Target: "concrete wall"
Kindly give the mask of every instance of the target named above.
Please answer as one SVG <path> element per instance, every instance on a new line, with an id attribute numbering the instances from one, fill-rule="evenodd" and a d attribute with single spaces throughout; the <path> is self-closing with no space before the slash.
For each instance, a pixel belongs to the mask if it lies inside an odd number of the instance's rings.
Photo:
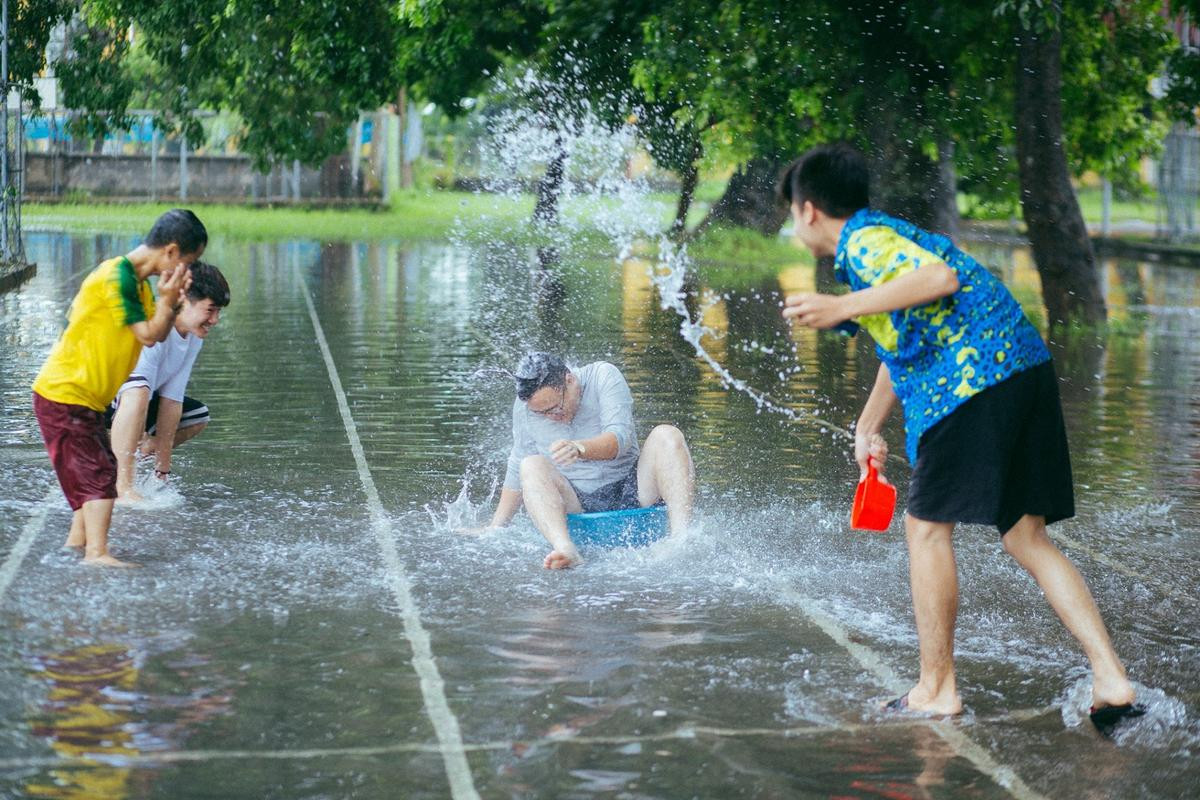
<path id="1" fill-rule="evenodd" d="M 72 193 L 101 197 L 178 199 L 181 195 L 180 158 L 176 155 L 159 155 L 154 165 L 149 155 L 26 153 L 25 192 L 27 196 L 64 196 Z M 240 156 L 189 156 L 187 160 L 187 198 L 199 200 L 234 200 L 282 198 L 292 199 L 292 167 L 277 168 L 265 176 L 255 171 L 249 158 Z M 300 199 L 353 197 L 348 156 L 338 155 L 330 158 L 318 169 L 302 167 L 300 171 Z"/>

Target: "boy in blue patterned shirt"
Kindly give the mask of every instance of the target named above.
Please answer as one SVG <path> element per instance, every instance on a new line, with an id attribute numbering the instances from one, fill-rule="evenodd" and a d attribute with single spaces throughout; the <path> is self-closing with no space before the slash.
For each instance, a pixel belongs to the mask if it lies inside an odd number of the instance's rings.
<path id="1" fill-rule="evenodd" d="M 1004 285 L 948 239 L 869 208 L 868 173 L 864 157 L 846 144 L 815 147 L 788 168 L 781 185 L 799 237 L 815 256 L 835 256 L 835 276 L 853 290 L 845 295 L 802 293 L 786 298 L 784 316 L 810 328 L 829 329 L 854 319 L 873 336 L 881 363 L 874 387 L 855 426 L 855 457 L 864 476 L 870 460 L 881 472 L 888 450 L 880 432 L 897 399 L 904 410 L 907 455 L 914 466 L 905 518 L 914 606 L 920 644 L 920 679 L 915 687 L 887 707 L 942 714 L 961 713 L 953 662 L 953 635 L 959 597 L 951 535 L 957 522 L 996 525 L 1006 550 L 1035 578 L 1062 621 L 1081 644 L 1093 667 L 1092 721 L 1105 733 L 1122 719 L 1143 713 L 1083 577 L 1048 538 L 1045 524 L 1074 516 L 1072 477 L 1052 358 L 1040 336 Z"/>

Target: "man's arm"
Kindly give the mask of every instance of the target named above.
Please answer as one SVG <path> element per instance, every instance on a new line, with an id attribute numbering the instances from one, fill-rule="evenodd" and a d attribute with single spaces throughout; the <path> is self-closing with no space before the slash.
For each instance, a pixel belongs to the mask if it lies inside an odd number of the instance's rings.
<path id="1" fill-rule="evenodd" d="M 783 315 L 807 327 L 828 329 L 847 319 L 924 305 L 952 294 L 960 288 L 957 274 L 946 263 L 938 261 L 929 263 L 887 282 L 843 295 L 808 293 L 793 294 L 786 298 Z"/>
<path id="2" fill-rule="evenodd" d="M 111 444 L 117 460 L 117 496 L 124 497 L 131 491 L 135 478 L 135 456 L 141 436 L 144 431 L 150 392 L 149 387 L 135 386 L 125 390 L 120 394 L 116 411 L 114 415 L 111 433 Z"/>
<path id="3" fill-rule="evenodd" d="M 619 455 L 620 449 L 619 442 L 616 435 L 611 432 L 605 432 L 591 438 L 576 440 L 557 440 L 550 445 L 550 453 L 553 460 L 558 466 L 564 467 L 581 460 L 601 461 L 614 459 Z"/>
<path id="4" fill-rule="evenodd" d="M 861 471 L 860 479 L 867 474 L 868 456 L 875 460 L 877 469 L 882 473 L 887 455 L 887 445 L 881 434 L 882 429 L 897 398 L 890 377 L 890 373 L 886 365 L 881 362 L 875 383 L 855 426 L 855 457 Z"/>
<path id="5" fill-rule="evenodd" d="M 178 425 L 182 415 L 182 403 L 160 395 L 156 423 L 156 477 L 165 478 L 165 475 L 170 473 L 172 452 Z"/>
<path id="6" fill-rule="evenodd" d="M 158 300 L 153 318 L 133 323 L 129 326 L 142 345 L 149 346 L 165 339 L 174 323 L 182 295 L 191 284 L 191 274 L 188 268 L 178 265 L 172 272 L 160 276 L 158 287 Z"/>

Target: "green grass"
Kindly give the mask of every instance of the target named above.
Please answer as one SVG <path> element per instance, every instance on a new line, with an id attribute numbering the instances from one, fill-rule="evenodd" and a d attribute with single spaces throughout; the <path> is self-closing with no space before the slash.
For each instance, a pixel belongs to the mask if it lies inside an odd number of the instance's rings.
<path id="1" fill-rule="evenodd" d="M 1156 196 L 1150 195 L 1144 198 L 1118 199 L 1114 197 L 1111 208 L 1111 219 L 1115 223 L 1138 220 L 1154 223 L 1159 213 Z M 1084 218 L 1089 223 L 1098 225 L 1102 221 L 1103 209 L 1103 197 L 1102 190 L 1098 188 L 1081 188 L 1076 192 Z"/>
<path id="2" fill-rule="evenodd" d="M 470 238 L 502 235 L 507 242 L 536 246 L 541 238 L 528 226 L 534 198 L 446 191 L 429 189 L 404 193 L 392 207 L 376 209 L 323 209 L 286 206 L 260 207 L 220 204 L 190 203 L 212 235 L 235 241 L 273 241 L 291 239 L 314 239 L 322 241 L 371 241 L 443 239 L 459 226 Z M 761 285 L 787 266 L 812 262 L 807 253 L 789 242 L 743 229 L 712 226 L 687 244 L 700 280 L 716 289 L 733 289 Z M 48 228 L 76 233 L 144 233 L 156 217 L 173 206 L 169 204 L 108 204 L 101 202 L 69 202 L 58 204 L 29 203 L 24 206 L 24 224 L 27 229 Z M 580 252 L 606 253 L 613 243 L 598 229 L 585 224 L 597 209 L 596 200 L 565 202 L 562 214 L 585 223 L 577 229 L 573 240 Z M 664 232 L 670 224 L 676 197 L 666 194 L 653 196 Z M 647 241 L 639 250 L 643 256 L 654 257 L 657 245 Z M 693 222 L 698 222 L 706 208 L 693 208 Z"/>
<path id="3" fill-rule="evenodd" d="M 718 290 L 741 289 L 758 286 L 776 277 L 782 269 L 800 264 L 812 265 L 813 259 L 806 250 L 781 237 L 767 237 L 747 229 L 714 226 L 707 229 L 688 244 L 688 253 L 694 262 L 698 276 L 705 285 Z"/>
<path id="4" fill-rule="evenodd" d="M 235 240 L 266 241 L 301 238 L 328 241 L 367 241 L 442 238 L 461 220 L 472 228 L 492 228 L 509 225 L 529 218 L 533 207 L 532 197 L 514 199 L 504 196 L 438 191 L 404 193 L 392 207 L 378 210 L 360 209 L 308 209 L 292 207 L 257 207 L 187 203 L 204 222 L 211 234 Z M 23 224 L 28 228 L 49 227 L 70 232 L 114 232 L 145 233 L 158 215 L 173 206 L 168 204 L 31 204 L 24 205 Z"/>
<path id="5" fill-rule="evenodd" d="M 1153 193 L 1140 198 L 1114 198 L 1111 207 L 1111 219 L 1114 224 L 1136 221 L 1155 223 L 1159 213 L 1157 196 Z M 1021 225 L 1021 212 L 1019 206 L 999 205 L 988 205 L 969 195 L 960 194 L 958 200 L 959 209 L 965 218 L 986 221 L 1004 221 L 1015 220 Z M 1103 193 L 1099 187 L 1081 187 L 1076 193 L 1083 217 L 1088 224 L 1097 226 L 1101 223 L 1103 214 Z"/>

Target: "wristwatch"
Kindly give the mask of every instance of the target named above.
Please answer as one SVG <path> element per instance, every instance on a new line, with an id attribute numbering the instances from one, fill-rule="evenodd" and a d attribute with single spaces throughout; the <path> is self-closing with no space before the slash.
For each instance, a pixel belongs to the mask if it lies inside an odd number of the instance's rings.
<path id="1" fill-rule="evenodd" d="M 585 446 L 579 441 L 574 441 L 573 439 L 572 443 L 576 448 L 578 452 L 579 457 L 583 457 L 586 451 Z"/>

